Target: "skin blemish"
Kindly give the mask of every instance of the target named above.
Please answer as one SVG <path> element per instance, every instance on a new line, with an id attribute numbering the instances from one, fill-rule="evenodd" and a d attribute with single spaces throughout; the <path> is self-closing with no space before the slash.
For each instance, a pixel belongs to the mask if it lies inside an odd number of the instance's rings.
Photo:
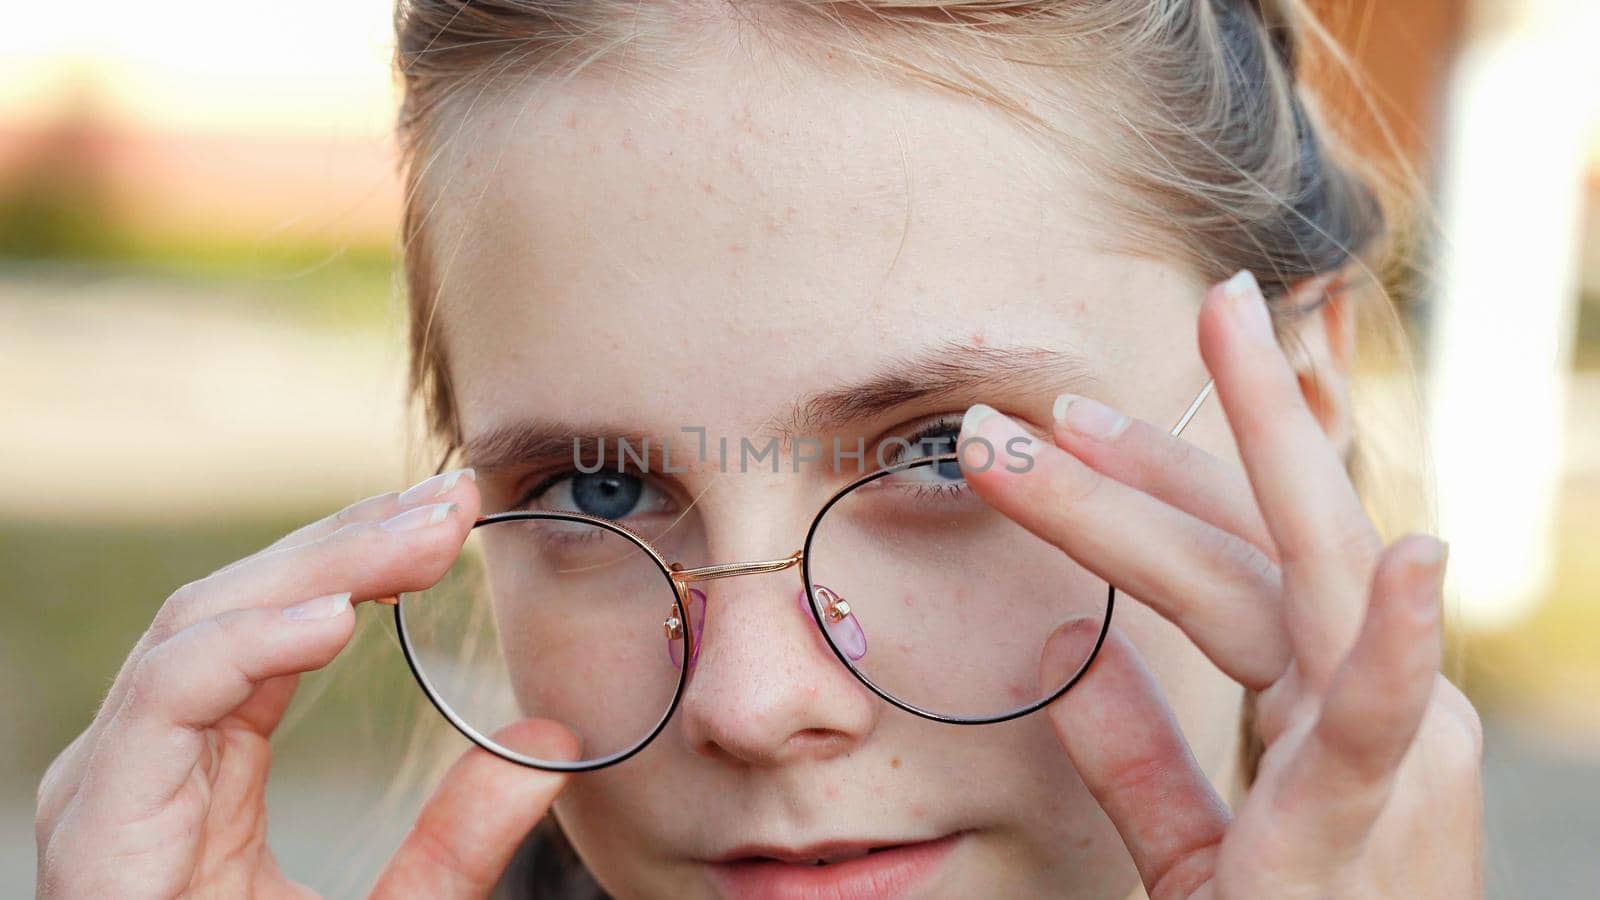
<path id="1" fill-rule="evenodd" d="M 890 764 L 891 769 L 899 769 L 902 763 L 900 758 L 897 756 L 891 759 Z"/>
<path id="2" fill-rule="evenodd" d="M 712 182 L 706 180 L 702 185 L 703 192 L 710 195 L 715 193 L 715 188 Z"/>
<path id="3" fill-rule="evenodd" d="M 570 129 L 575 129 L 579 126 L 580 120 L 578 113 L 574 112 L 569 114 L 566 121 L 566 127 Z"/>
<path id="4" fill-rule="evenodd" d="M 908 608 L 914 607 L 916 604 L 916 599 L 914 594 L 908 592 L 903 598 L 903 605 Z"/>
<path id="5" fill-rule="evenodd" d="M 742 253 L 745 249 L 743 245 L 738 243 L 729 243 L 728 248 L 729 252 L 735 254 Z"/>

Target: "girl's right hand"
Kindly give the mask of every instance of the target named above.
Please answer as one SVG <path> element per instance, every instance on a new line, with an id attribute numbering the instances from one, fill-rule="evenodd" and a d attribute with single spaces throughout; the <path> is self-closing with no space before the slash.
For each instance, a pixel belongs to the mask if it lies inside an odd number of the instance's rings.
<path id="1" fill-rule="evenodd" d="M 119 672 L 94 720 L 52 763 L 41 782 L 36 809 L 39 897 L 312 896 L 282 873 L 266 843 L 265 787 L 271 758 L 270 737 L 290 702 L 300 673 L 325 666 L 347 645 L 356 624 L 352 603 L 426 589 L 441 579 L 455 560 L 479 510 L 479 496 L 470 469 L 433 477 L 406 491 L 370 498 L 289 534 L 266 549 L 178 589 L 163 605 Z M 375 896 L 484 897 L 565 782 L 564 776 L 515 767 L 473 747 L 448 772 L 378 882 Z M 529 720 L 512 727 L 522 733 L 499 736 L 542 756 L 576 755 L 576 738 L 555 723 Z"/>

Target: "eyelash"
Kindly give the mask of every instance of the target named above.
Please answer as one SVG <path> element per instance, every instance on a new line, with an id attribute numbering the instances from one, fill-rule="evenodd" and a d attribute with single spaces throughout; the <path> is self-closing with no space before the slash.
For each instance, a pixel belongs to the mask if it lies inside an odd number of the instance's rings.
<path id="1" fill-rule="evenodd" d="M 924 440 L 937 435 L 943 435 L 953 433 L 958 435 L 961 427 L 961 417 L 947 416 L 922 426 L 912 433 L 904 438 L 914 449 Z M 938 453 L 930 455 L 944 455 L 944 453 Z"/>
<path id="2" fill-rule="evenodd" d="M 565 469 L 543 475 L 534 486 L 522 494 L 521 498 L 514 502 L 512 506 L 513 509 L 524 509 L 531 503 L 561 481 L 574 475 L 579 474 L 576 469 Z"/>

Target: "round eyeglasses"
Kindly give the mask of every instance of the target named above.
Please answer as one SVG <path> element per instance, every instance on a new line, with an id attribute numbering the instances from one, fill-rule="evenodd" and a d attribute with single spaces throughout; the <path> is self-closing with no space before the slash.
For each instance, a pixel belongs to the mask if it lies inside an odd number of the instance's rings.
<path id="1" fill-rule="evenodd" d="M 665 527 L 654 533 L 581 512 L 510 511 L 478 519 L 455 565 L 434 588 L 398 597 L 393 611 L 404 656 L 427 697 L 458 730 L 488 751 L 522 765 L 554 771 L 589 771 L 619 763 L 643 749 L 664 729 L 680 702 L 700 657 L 704 625 L 719 603 L 714 580 L 799 568 L 802 585 L 784 614 L 793 614 L 870 691 L 899 709 L 930 720 L 967 726 L 998 723 L 1036 712 L 1062 695 L 1088 671 L 1110 627 L 1117 590 L 984 502 L 964 486 L 956 453 L 906 461 L 856 478 L 834 493 L 816 513 L 801 548 L 784 558 L 689 568 L 670 560 L 691 552 L 684 528 Z M 576 760 L 544 759 L 518 748 L 519 722 L 550 718 L 575 733 L 581 749 Z M 1046 642 L 1068 624 L 1097 630 L 1060 682 L 1039 684 L 1039 664 Z M 1180 433 L 1210 392 L 1209 381 L 1171 432 Z"/>

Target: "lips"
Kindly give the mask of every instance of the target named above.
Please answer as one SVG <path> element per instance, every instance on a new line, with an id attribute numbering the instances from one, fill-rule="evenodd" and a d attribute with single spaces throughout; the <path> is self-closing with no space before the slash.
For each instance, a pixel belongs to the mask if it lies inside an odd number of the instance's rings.
<path id="1" fill-rule="evenodd" d="M 749 846 L 735 849 L 709 865 L 711 879 L 727 900 L 884 900 L 902 896 L 929 881 L 961 838 L 960 832 L 934 840 L 904 843 L 864 842 L 831 842 L 799 847 Z"/>

